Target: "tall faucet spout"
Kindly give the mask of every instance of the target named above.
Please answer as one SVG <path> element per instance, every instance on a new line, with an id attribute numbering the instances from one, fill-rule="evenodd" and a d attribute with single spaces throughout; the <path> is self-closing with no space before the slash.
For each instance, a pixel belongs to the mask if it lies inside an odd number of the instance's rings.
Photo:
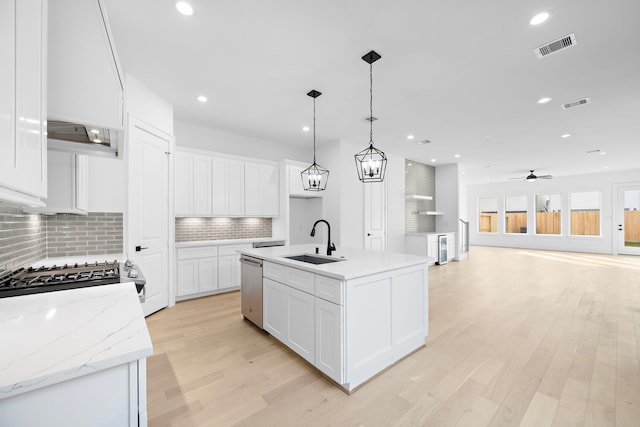
<path id="1" fill-rule="evenodd" d="M 330 256 L 331 255 L 333 250 L 335 250 L 335 246 L 331 242 L 331 228 L 329 222 L 323 219 L 319 219 L 321 220 L 317 220 L 314 224 L 310 235 L 313 236 L 315 235 L 315 231 L 317 224 L 322 222 L 326 224 L 328 229 L 328 236 L 327 251 L 327 255 Z"/>

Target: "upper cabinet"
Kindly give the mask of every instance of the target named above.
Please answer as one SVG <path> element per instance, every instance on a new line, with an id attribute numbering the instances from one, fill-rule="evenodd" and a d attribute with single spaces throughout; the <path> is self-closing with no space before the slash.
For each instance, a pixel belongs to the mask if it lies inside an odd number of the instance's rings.
<path id="1" fill-rule="evenodd" d="M 47 195 L 46 96 L 47 0 L 0 0 L 0 153 L 0 199 L 18 204 L 35 206 L 43 204 L 38 199 Z"/>
<path id="2" fill-rule="evenodd" d="M 209 216 L 232 217 L 251 216 L 270 217 L 279 216 L 278 168 L 275 164 L 246 161 L 236 158 L 212 155 L 188 150 L 177 150 L 174 159 L 175 182 L 174 211 L 176 216 Z"/>
<path id="3" fill-rule="evenodd" d="M 122 149 L 120 145 L 124 138 L 124 106 L 125 92 L 124 77 L 120 66 L 103 0 L 59 0 L 51 2 L 48 15 L 48 83 L 48 112 L 50 148 L 87 154 L 113 156 Z"/>

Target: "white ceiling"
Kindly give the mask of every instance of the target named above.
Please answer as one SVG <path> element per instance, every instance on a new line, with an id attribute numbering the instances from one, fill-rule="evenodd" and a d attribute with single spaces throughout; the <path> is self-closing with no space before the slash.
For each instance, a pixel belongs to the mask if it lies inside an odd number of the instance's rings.
<path id="1" fill-rule="evenodd" d="M 312 125 L 313 102 L 305 93 L 314 88 L 323 93 L 317 100 L 317 143 L 341 138 L 366 147 L 369 136 L 369 65 L 360 58 L 372 48 L 383 57 L 373 65 L 374 141 L 377 148 L 424 163 L 437 165 L 459 162 L 468 183 L 496 182 L 527 175 L 529 170 L 557 176 L 640 168 L 640 0 L 533 0 L 453 1 L 401 0 L 193 0 L 194 16 L 178 15 L 171 0 L 104 0 L 123 69 L 173 104 L 177 120 L 283 143 L 312 147 L 312 135 L 301 130 L 304 125 Z M 534 48 L 574 32 L 578 45 L 538 60 Z M 551 19 L 538 27 L 529 26 L 530 17 L 543 10 L 551 11 Z M 565 111 L 560 104 L 586 96 L 593 103 Z M 209 97 L 207 105 L 195 101 L 200 93 Z M 552 97 L 548 104 L 536 104 L 539 97 Z M 432 143 L 418 146 L 415 141 L 429 139 Z M 601 150 L 608 154 L 585 154 L 591 150 Z"/>

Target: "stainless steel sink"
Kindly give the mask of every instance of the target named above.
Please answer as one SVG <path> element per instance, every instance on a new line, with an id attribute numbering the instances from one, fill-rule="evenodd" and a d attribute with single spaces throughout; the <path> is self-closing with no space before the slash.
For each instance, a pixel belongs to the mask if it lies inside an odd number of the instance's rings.
<path id="1" fill-rule="evenodd" d="M 319 264 L 323 264 L 343 261 L 346 259 L 339 259 L 319 257 L 314 256 L 310 255 L 303 254 L 301 255 L 286 256 L 285 258 L 303 262 L 314 264 L 318 265 Z"/>

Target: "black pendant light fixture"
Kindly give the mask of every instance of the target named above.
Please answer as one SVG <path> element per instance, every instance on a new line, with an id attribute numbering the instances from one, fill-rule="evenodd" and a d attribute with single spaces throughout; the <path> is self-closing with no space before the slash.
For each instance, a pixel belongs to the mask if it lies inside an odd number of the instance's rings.
<path id="1" fill-rule="evenodd" d="M 382 57 L 376 51 L 370 51 L 361 58 L 370 65 L 370 115 L 368 119 L 370 122 L 370 137 L 369 146 L 364 150 L 354 155 L 359 179 L 363 182 L 383 182 L 385 177 L 387 162 L 387 158 L 384 152 L 373 147 L 373 121 L 377 119 L 373 115 L 372 107 L 373 103 L 372 86 L 372 64 Z"/>
<path id="2" fill-rule="evenodd" d="M 322 93 L 314 89 L 307 93 L 307 95 L 313 98 L 313 163 L 307 168 L 301 172 L 301 176 L 304 190 L 309 191 L 322 191 L 326 189 L 329 173 L 329 171 L 316 163 L 316 98 Z"/>

